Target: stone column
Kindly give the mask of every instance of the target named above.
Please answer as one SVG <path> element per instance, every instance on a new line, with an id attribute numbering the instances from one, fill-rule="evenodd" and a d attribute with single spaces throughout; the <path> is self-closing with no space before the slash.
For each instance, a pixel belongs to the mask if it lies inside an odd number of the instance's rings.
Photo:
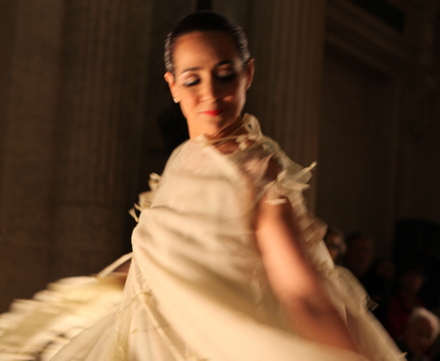
<path id="1" fill-rule="evenodd" d="M 278 141 L 289 156 L 295 161 L 303 165 L 308 165 L 317 159 L 318 151 L 318 127 L 320 118 L 321 98 L 321 76 L 323 59 L 326 0 L 259 0 L 252 3 L 248 27 L 251 49 L 256 59 L 256 75 L 254 83 L 249 92 L 248 109 L 260 119 L 263 130 Z M 313 207 L 313 190 L 308 192 L 309 207 Z"/>
<path id="2" fill-rule="evenodd" d="M 23 1 L 19 0 L 11 2 L 1 0 L 0 6 L 0 142 L 0 312 L 4 312 L 15 297 L 29 297 L 36 291 L 44 287 L 47 281 L 47 268 L 51 236 L 51 215 L 53 180 L 53 165 L 54 151 L 53 140 L 56 123 L 56 107 L 59 97 L 60 63 L 64 7 L 64 2 L 57 0 Z"/>
<path id="3" fill-rule="evenodd" d="M 59 108 L 59 121 L 57 131 L 56 197 L 53 217 L 54 221 L 54 237 L 52 247 L 52 266 L 49 273 L 54 277 L 82 273 L 95 272 L 130 248 L 130 237 L 128 209 L 135 199 L 135 187 L 137 183 L 142 137 L 145 121 L 144 117 L 146 70 L 150 32 L 150 23 L 152 2 L 139 0 L 94 0 L 69 1 L 66 10 L 64 73 L 61 90 L 62 98 Z"/>
<path id="4" fill-rule="evenodd" d="M 402 219 L 414 219 L 427 220 L 440 223 L 440 194 L 436 191 L 440 174 L 440 168 L 432 165 L 437 163 L 440 156 L 440 122 L 440 107 L 439 103 L 440 95 L 440 3 L 436 1 L 414 2 L 408 4 L 407 15 L 407 27 L 406 34 L 408 46 L 408 62 L 409 66 L 406 76 L 403 92 L 405 97 L 401 112 L 402 116 L 400 131 L 400 141 L 397 192 L 396 200 L 397 218 Z"/>

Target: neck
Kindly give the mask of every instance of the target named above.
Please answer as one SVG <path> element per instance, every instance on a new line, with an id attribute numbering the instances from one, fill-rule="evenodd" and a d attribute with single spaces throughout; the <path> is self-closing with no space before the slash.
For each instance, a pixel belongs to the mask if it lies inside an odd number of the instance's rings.
<path id="1" fill-rule="evenodd" d="M 242 117 L 238 116 L 236 120 L 221 130 L 216 134 L 211 136 L 208 136 L 208 139 L 212 140 L 224 138 L 233 135 L 243 134 L 246 132 L 243 128 L 243 124 Z"/>
<path id="2" fill-rule="evenodd" d="M 235 136 L 246 133 L 246 131 L 243 126 L 243 120 L 241 116 L 238 116 L 234 121 L 222 129 L 221 129 L 216 133 L 208 135 L 206 133 L 205 135 L 208 140 L 214 142 L 218 140 L 219 141 L 226 138 L 233 136 Z"/>

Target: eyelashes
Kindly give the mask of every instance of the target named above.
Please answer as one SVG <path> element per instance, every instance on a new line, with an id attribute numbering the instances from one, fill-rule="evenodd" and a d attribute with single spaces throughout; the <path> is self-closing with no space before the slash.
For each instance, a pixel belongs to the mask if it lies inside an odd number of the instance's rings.
<path id="1" fill-rule="evenodd" d="M 226 83 L 227 83 L 236 79 L 238 75 L 234 72 L 235 73 L 217 74 L 215 78 L 221 82 Z M 197 85 L 201 83 L 201 79 L 197 77 L 198 78 L 192 78 L 182 83 L 186 87 L 192 87 Z"/>
<path id="2" fill-rule="evenodd" d="M 186 87 L 192 87 L 200 83 L 200 79 L 196 79 L 194 80 L 186 81 L 182 84 Z"/>
<path id="3" fill-rule="evenodd" d="M 237 75 L 236 73 L 228 73 L 230 74 L 220 75 L 219 74 L 218 79 L 224 82 L 232 81 L 232 80 L 236 79 Z"/>

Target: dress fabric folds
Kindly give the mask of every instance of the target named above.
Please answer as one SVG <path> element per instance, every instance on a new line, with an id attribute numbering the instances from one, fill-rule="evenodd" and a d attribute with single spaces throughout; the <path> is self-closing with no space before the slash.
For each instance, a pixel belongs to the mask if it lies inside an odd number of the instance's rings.
<path id="1" fill-rule="evenodd" d="M 120 303 L 124 284 L 125 274 L 117 271 L 120 266 L 131 259 L 131 253 L 122 257 L 107 267 L 97 275 L 65 278 L 50 284 L 45 290 L 37 292 L 32 299 L 26 300 L 18 299 L 13 302 L 8 313 L 0 314 L 0 361 L 48 361 L 65 345 L 86 328 L 90 327 L 103 318 L 111 319 L 112 315 L 107 318 Z"/>
<path id="2" fill-rule="evenodd" d="M 282 308 L 271 291 L 256 243 L 254 221 L 257 204 L 265 194 L 268 202 L 282 202 L 284 197 L 288 197 L 293 206 L 298 234 L 306 252 L 322 278 L 323 285 L 345 320 L 359 347 L 370 360 L 405 360 L 380 325 L 366 308 L 366 294 L 348 271 L 334 266 L 322 241 L 323 225 L 308 214 L 303 204 L 302 193 L 310 176 L 310 168 L 303 168 L 291 161 L 273 140 L 261 134 L 258 122 L 252 115 L 245 115 L 244 121 L 247 134 L 232 136 L 239 145 L 237 150 L 229 154 L 222 153 L 217 146 L 203 136 L 189 140 L 174 151 L 160 179 L 141 204 L 142 211 L 132 237 L 133 257 L 121 302 L 115 312 L 106 316 L 94 326 L 84 331 L 54 357 L 54 361 L 78 360 L 99 361 L 203 361 L 294 361 L 350 361 L 367 359 L 359 354 L 305 340 L 295 333 L 295 325 L 288 325 Z M 269 179 L 266 172 L 269 161 L 276 161 L 280 171 L 276 179 Z"/>

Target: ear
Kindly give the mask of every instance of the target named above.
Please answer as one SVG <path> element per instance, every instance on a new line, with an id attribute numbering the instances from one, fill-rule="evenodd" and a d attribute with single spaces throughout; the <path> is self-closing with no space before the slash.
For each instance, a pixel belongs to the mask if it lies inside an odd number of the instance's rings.
<path id="1" fill-rule="evenodd" d="M 166 72 L 164 75 L 164 77 L 166 81 L 168 84 L 173 99 L 178 99 L 178 95 L 176 90 L 175 81 L 174 75 L 170 72 Z"/>
<path id="2" fill-rule="evenodd" d="M 248 60 L 247 67 L 246 69 L 247 73 L 248 80 L 247 84 L 249 87 L 252 83 L 254 77 L 255 69 L 255 60 L 256 59 L 252 58 Z"/>

